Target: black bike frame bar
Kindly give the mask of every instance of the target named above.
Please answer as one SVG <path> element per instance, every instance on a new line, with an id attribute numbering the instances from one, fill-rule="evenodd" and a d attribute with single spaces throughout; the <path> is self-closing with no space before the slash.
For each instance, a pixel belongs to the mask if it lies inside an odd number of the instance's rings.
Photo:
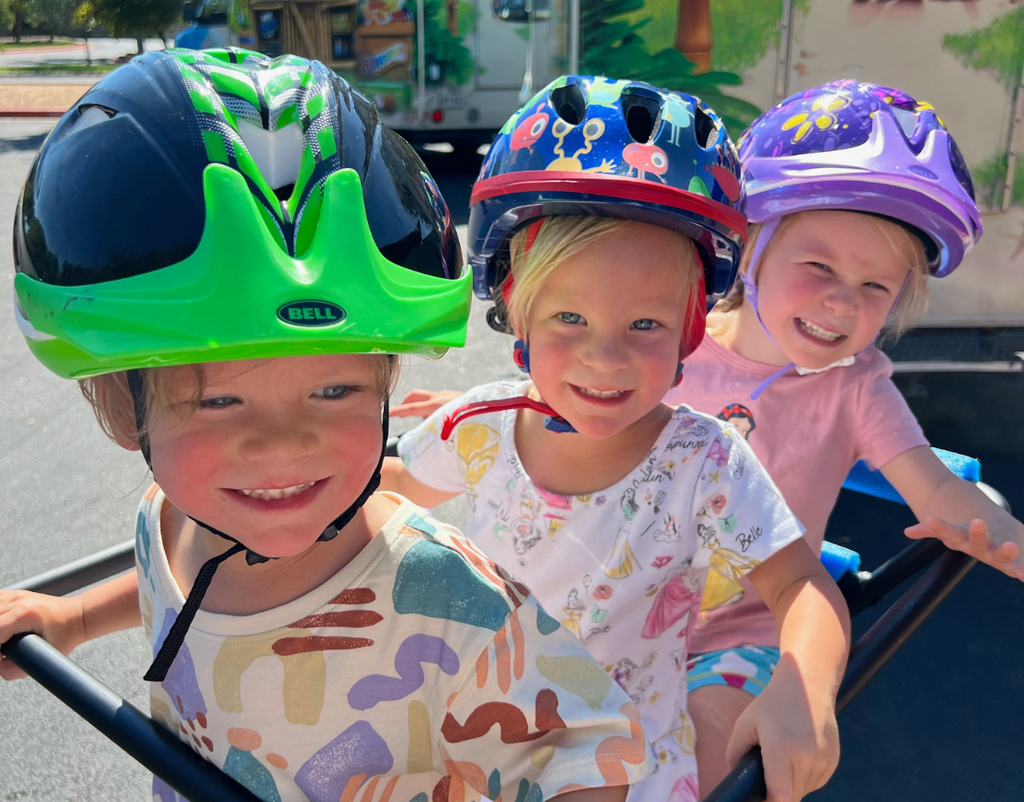
<path id="1" fill-rule="evenodd" d="M 966 554 L 951 551 L 944 555 L 905 593 L 878 620 L 851 649 L 845 676 L 837 698 L 836 710 L 838 715 L 846 707 L 973 567 L 976 561 Z M 763 802 L 767 794 L 760 748 L 756 746 L 742 758 L 738 764 L 706 798 L 703 802 Z"/>
<path id="2" fill-rule="evenodd" d="M 151 772 L 192 802 L 259 802 L 259 798 L 195 752 L 175 734 L 151 719 L 90 675 L 39 636 L 30 634 L 15 636 L 0 647 L 0 652 Z"/>
<path id="3" fill-rule="evenodd" d="M 860 572 L 858 576 L 860 586 L 853 598 L 848 600 L 851 618 L 865 609 L 876 604 L 883 599 L 885 595 L 912 576 L 944 555 L 947 550 L 942 542 L 936 539 L 928 538 L 913 543 L 870 573 Z"/>
<path id="4" fill-rule="evenodd" d="M 6 590 L 23 590 L 60 596 L 72 593 L 81 588 L 135 567 L 134 543 L 133 539 L 56 568 L 25 579 L 3 589 Z"/>

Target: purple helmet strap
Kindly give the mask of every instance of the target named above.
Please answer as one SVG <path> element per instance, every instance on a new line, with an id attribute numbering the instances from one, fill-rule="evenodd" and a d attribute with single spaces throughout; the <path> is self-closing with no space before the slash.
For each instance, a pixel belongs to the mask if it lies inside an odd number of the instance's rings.
<path id="1" fill-rule="evenodd" d="M 758 322 L 767 337 L 778 348 L 782 349 L 769 332 L 761 318 L 758 306 L 757 281 L 757 273 L 761 256 L 772 238 L 782 218 L 774 218 L 764 223 L 758 233 L 753 252 L 746 272 L 740 271 L 739 275 L 743 283 L 745 293 L 751 304 Z M 777 379 L 795 367 L 795 363 L 789 362 L 760 383 L 750 395 L 750 400 L 756 400 L 764 390 Z"/>
<path id="2" fill-rule="evenodd" d="M 780 368 L 761 382 L 750 395 L 750 400 L 756 400 L 772 383 L 795 367 L 795 363 L 791 362 Z"/>
<path id="3" fill-rule="evenodd" d="M 757 276 L 760 258 L 773 236 L 782 218 L 775 218 L 763 224 L 758 234 L 753 253 L 745 273 L 741 271 L 739 275 L 743 283 L 745 292 L 751 303 L 757 320 L 765 334 L 775 346 L 780 347 L 768 331 L 761 318 L 758 307 Z"/>

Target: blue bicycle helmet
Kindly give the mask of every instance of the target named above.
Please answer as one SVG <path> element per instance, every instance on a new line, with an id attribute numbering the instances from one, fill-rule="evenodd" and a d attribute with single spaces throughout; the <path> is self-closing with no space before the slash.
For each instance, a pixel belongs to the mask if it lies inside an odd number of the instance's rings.
<path id="1" fill-rule="evenodd" d="M 491 147 L 472 190 L 468 239 L 476 296 L 492 301 L 505 277 L 509 236 L 533 219 L 554 215 L 597 215 L 635 220 L 679 231 L 695 242 L 704 267 L 708 303 L 723 297 L 733 282 L 746 236 L 745 198 L 738 155 L 722 122 L 699 98 L 633 81 L 616 81 L 601 77 L 571 76 L 558 78 L 508 119 Z"/>

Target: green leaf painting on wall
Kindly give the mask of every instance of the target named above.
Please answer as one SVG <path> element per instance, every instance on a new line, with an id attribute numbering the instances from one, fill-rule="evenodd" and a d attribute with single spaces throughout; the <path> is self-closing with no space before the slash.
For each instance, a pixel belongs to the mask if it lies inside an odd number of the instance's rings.
<path id="1" fill-rule="evenodd" d="M 1019 7 L 997 18 L 985 28 L 961 34 L 946 34 L 942 41 L 943 48 L 952 54 L 966 67 L 991 73 L 1002 85 L 1010 97 L 1014 97 L 1024 69 L 1024 7 Z M 1002 203 L 1008 160 L 1006 151 L 995 154 L 980 164 L 971 167 L 978 203 L 986 208 L 999 208 Z M 1024 165 L 1019 155 L 1011 195 L 1011 203 L 1024 206 Z"/>
<path id="2" fill-rule="evenodd" d="M 730 93 L 725 88 L 743 84 L 741 73 L 762 61 L 768 49 L 777 42 L 782 0 L 696 0 L 710 5 L 710 23 L 714 39 L 711 55 L 711 70 L 702 71 L 677 48 L 677 28 L 681 6 L 694 0 L 582 0 L 580 71 L 586 74 L 601 74 L 621 79 L 640 79 L 656 85 L 688 92 L 702 98 L 722 117 L 733 136 L 737 136 L 762 111 L 757 106 Z M 805 8 L 810 0 L 796 0 L 798 11 Z"/>
<path id="3" fill-rule="evenodd" d="M 425 59 L 427 66 L 427 85 L 440 85 L 444 84 L 460 86 L 468 83 L 481 68 L 475 64 L 472 52 L 463 42 L 464 37 L 473 30 L 476 12 L 473 3 L 466 0 L 424 0 L 424 15 L 430 22 L 424 30 Z M 456 29 L 454 33 L 449 27 L 449 6 L 455 3 L 455 17 Z M 418 57 L 414 52 L 414 64 Z"/>

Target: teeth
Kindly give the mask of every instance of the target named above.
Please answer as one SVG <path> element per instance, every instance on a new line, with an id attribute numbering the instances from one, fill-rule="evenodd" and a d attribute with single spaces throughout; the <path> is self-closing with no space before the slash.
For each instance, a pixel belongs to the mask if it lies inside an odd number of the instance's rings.
<path id="1" fill-rule="evenodd" d="M 842 335 L 838 333 L 830 332 L 817 326 L 814 324 L 802 319 L 798 320 L 803 329 L 812 335 L 820 339 L 830 342 L 838 340 Z"/>
<path id="2" fill-rule="evenodd" d="M 296 495 L 309 489 L 316 484 L 316 481 L 309 482 L 285 488 L 275 489 L 243 489 L 239 491 L 248 497 L 257 498 L 263 500 L 278 500 Z"/>
<path id="3" fill-rule="evenodd" d="M 581 393 L 597 398 L 615 398 L 623 395 L 624 391 L 615 390 L 607 391 L 600 391 L 584 387 L 578 387 Z"/>

